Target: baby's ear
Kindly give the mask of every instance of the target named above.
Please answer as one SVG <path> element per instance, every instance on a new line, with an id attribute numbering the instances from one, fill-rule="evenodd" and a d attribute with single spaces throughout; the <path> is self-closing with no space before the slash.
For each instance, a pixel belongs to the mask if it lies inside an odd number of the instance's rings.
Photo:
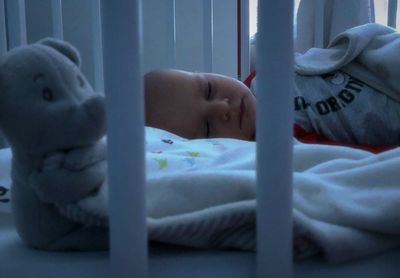
<path id="1" fill-rule="evenodd" d="M 53 48 L 59 52 L 64 55 L 77 65 L 79 67 L 80 67 L 81 61 L 80 55 L 77 49 L 69 43 L 64 41 L 52 38 L 45 38 L 37 42 L 39 43 Z"/>

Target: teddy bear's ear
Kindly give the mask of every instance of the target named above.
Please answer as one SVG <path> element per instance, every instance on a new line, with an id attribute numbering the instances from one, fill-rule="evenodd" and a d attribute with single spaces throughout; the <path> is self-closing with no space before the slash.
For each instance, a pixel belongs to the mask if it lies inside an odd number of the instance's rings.
<path id="1" fill-rule="evenodd" d="M 81 63 L 81 60 L 80 55 L 77 49 L 69 43 L 68 43 L 64 41 L 52 38 L 45 38 L 39 41 L 38 42 L 38 43 L 51 47 L 63 54 L 73 62 L 79 67 Z"/>

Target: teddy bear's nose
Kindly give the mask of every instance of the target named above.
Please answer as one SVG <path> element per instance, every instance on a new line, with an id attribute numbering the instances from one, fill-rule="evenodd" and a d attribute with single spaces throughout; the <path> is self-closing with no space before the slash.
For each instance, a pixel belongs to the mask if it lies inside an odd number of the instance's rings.
<path id="1" fill-rule="evenodd" d="M 83 103 L 83 107 L 86 112 L 89 116 L 93 122 L 94 125 L 101 127 L 105 127 L 105 123 L 106 119 L 105 114 L 105 99 L 103 96 L 99 95 L 98 96 L 92 97 L 88 99 Z"/>

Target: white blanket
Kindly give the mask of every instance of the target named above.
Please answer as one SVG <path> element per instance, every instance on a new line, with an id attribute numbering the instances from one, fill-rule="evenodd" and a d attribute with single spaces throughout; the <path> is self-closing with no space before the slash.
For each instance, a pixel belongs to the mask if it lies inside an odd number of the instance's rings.
<path id="1" fill-rule="evenodd" d="M 216 139 L 186 140 L 167 132 L 146 127 L 147 199 L 149 238 L 153 240 L 190 246 L 205 247 L 231 247 L 247 250 L 255 250 L 255 143 L 231 139 Z M 375 155 L 368 152 L 344 147 L 321 145 L 302 144 L 294 140 L 293 218 L 294 222 L 294 252 L 296 257 L 306 257 L 321 251 L 329 261 L 341 261 L 353 259 L 400 246 L 400 148 Z M 108 187 L 106 183 L 97 194 L 60 210 L 68 217 L 86 224 L 107 225 L 108 206 L 107 197 Z"/>
<path id="2" fill-rule="evenodd" d="M 147 201 L 149 238 L 153 240 L 199 247 L 232 247 L 247 250 L 255 250 L 255 143 L 230 139 L 214 139 L 186 140 L 167 132 L 147 127 L 146 147 L 147 151 Z M 294 182 L 293 186 L 294 252 L 296 257 L 306 257 L 318 250 L 322 250 L 328 260 L 339 261 L 353 259 L 400 246 L 400 147 L 377 155 L 364 151 L 345 147 L 303 144 L 294 139 Z M 80 203 L 81 208 L 95 215 L 107 216 L 107 186 L 101 190 L 99 195 L 85 200 Z"/>

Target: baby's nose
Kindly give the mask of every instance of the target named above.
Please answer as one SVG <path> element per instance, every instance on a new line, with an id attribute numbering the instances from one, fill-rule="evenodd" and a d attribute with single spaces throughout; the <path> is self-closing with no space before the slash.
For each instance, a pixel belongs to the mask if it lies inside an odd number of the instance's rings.
<path id="1" fill-rule="evenodd" d="M 217 108 L 219 110 L 217 111 L 219 115 L 221 120 L 224 121 L 229 121 L 231 117 L 231 111 L 230 102 L 228 98 L 223 98 L 225 99 L 221 100 Z"/>

